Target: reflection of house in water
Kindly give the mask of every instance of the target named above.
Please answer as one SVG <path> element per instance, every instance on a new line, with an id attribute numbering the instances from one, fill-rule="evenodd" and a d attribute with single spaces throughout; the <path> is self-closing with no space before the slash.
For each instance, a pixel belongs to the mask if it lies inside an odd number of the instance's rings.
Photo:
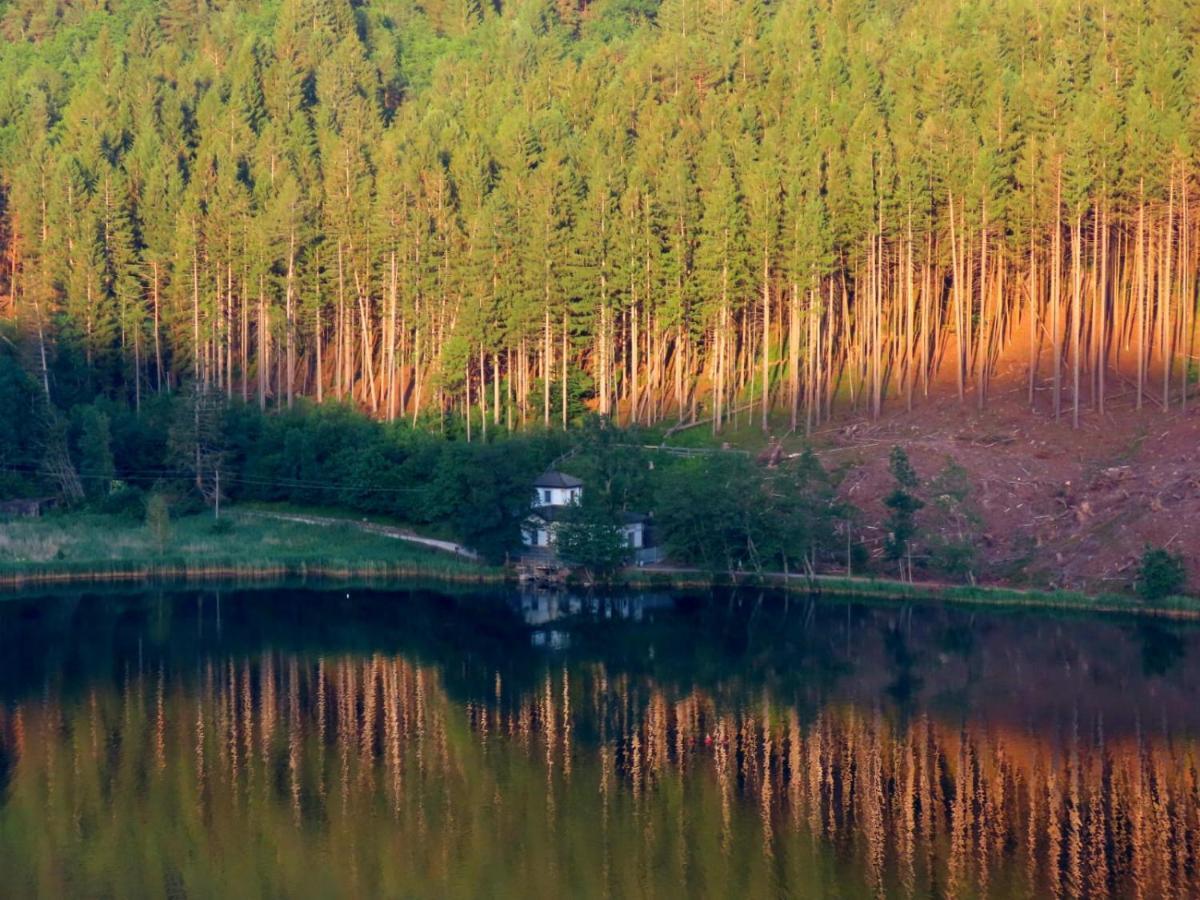
<path id="1" fill-rule="evenodd" d="M 528 549 L 526 556 L 532 559 L 543 559 L 548 565 L 557 560 L 556 546 L 558 529 L 567 510 L 581 503 L 583 494 L 583 481 L 573 476 L 551 470 L 540 476 L 534 483 L 534 495 L 531 512 L 523 527 L 523 540 Z M 619 523 L 625 543 L 630 548 L 632 560 L 640 564 L 658 561 L 661 557 L 659 550 L 655 545 L 651 518 L 643 513 L 627 512 L 620 515 Z"/>
<path id="2" fill-rule="evenodd" d="M 565 647 L 569 642 L 566 633 L 542 627 L 572 617 L 610 620 L 615 619 L 637 622 L 652 621 L 654 611 L 674 609 L 675 599 L 669 594 L 653 593 L 611 596 L 580 595 L 555 591 L 529 590 L 515 595 L 510 604 L 528 625 L 536 629 L 531 639 L 535 646 Z"/>

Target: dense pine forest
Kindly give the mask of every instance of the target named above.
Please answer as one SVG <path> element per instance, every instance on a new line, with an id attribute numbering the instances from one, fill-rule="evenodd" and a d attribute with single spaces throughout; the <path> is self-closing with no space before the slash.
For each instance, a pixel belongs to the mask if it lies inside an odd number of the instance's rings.
<path id="1" fill-rule="evenodd" d="M 1183 406 L 1192 383 L 1200 216 L 1196 216 L 1200 11 L 1189 0 L 758 0 L 427 0 L 83 0 L 10 0 L 0 5 L 0 314 L 28 372 L 49 396 L 67 371 L 88 390 L 131 403 L 193 383 L 265 407 L 342 399 L 384 420 L 460 421 L 469 435 L 533 424 L 566 425 L 591 410 L 626 423 L 711 420 L 714 431 L 737 419 L 806 430 L 841 410 L 909 406 L 941 382 L 963 402 L 984 405 L 1000 359 L 1020 360 L 1034 406 L 1077 423 L 1119 389 L 1139 405 Z"/>

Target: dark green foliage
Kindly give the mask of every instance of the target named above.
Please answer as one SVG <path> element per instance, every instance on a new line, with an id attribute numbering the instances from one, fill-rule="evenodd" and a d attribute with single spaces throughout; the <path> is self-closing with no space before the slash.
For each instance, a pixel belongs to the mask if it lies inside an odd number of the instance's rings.
<path id="1" fill-rule="evenodd" d="M 76 408 L 73 416 L 78 431 L 79 471 L 87 497 L 93 500 L 105 497 L 110 493 L 116 470 L 114 462 L 109 419 L 106 414 L 94 406 Z"/>
<path id="2" fill-rule="evenodd" d="M 769 527 L 765 548 L 773 564 L 785 570 L 803 569 L 811 573 L 822 559 L 830 559 L 846 552 L 841 534 L 853 510 L 838 498 L 834 482 L 823 468 L 810 447 L 798 458 L 763 474 L 764 514 Z"/>
<path id="3" fill-rule="evenodd" d="M 844 553 L 843 529 L 851 510 L 837 499 L 833 483 L 812 453 L 807 451 L 799 460 L 766 470 L 743 455 L 719 453 L 678 463 L 664 473 L 656 491 L 655 521 L 672 558 L 716 571 L 747 572 L 813 570 L 820 562 L 833 560 Z"/>
<path id="4" fill-rule="evenodd" d="M 430 523 L 445 523 L 458 538 L 491 561 L 502 561 L 505 553 L 518 547 L 521 536 L 520 527 L 529 511 L 532 482 L 545 463 L 536 446 L 519 439 L 489 445 L 445 444 L 433 446 L 438 459 L 433 478 L 426 486 L 424 496 L 436 497 L 436 501 L 422 511 Z"/>
<path id="5" fill-rule="evenodd" d="M 928 539 L 932 567 L 942 573 L 974 583 L 977 550 L 983 518 L 973 502 L 971 485 L 966 470 L 949 458 L 944 468 L 927 484 L 927 493 L 931 500 L 931 514 L 937 516 L 933 526 L 936 530 Z"/>
<path id="6" fill-rule="evenodd" d="M 651 469 L 649 456 L 641 446 L 645 441 L 637 428 L 623 429 L 615 427 L 611 421 L 599 416 L 589 416 L 580 430 L 572 437 L 573 453 L 563 466 L 586 482 L 588 502 L 598 501 L 610 512 L 647 511 L 651 505 Z"/>
<path id="7" fill-rule="evenodd" d="M 175 402 L 167 439 L 167 460 L 174 469 L 186 473 L 198 493 L 208 503 L 214 503 L 219 490 L 222 496 L 228 493 L 229 471 L 226 458 L 229 441 L 225 424 L 226 402 L 216 391 L 194 383 Z M 220 472 L 225 467 L 226 485 L 220 485 Z"/>
<path id="8" fill-rule="evenodd" d="M 244 449 L 244 464 L 239 468 L 232 453 L 227 458 L 222 492 L 232 500 L 284 501 L 304 505 L 332 506 L 382 516 L 445 532 L 496 562 L 520 545 L 520 525 L 529 508 L 531 482 L 562 449 L 562 436 L 523 435 L 499 439 L 490 443 L 449 440 L 400 424 L 379 423 L 349 407 L 334 404 L 320 407 L 297 406 L 293 411 L 267 416 L 249 408 L 241 411 L 243 433 L 254 435 Z"/>
<path id="9" fill-rule="evenodd" d="M 885 499 L 884 504 L 889 511 L 887 523 L 888 533 L 884 543 L 886 558 L 900 563 L 903 572 L 905 559 L 911 555 L 912 542 L 917 533 L 916 515 L 926 504 L 914 493 L 920 482 L 903 448 L 895 446 L 890 453 L 889 468 L 896 485 Z"/>
<path id="10" fill-rule="evenodd" d="M 1147 546 L 1142 554 L 1137 577 L 1137 589 L 1140 596 L 1147 602 L 1155 602 L 1183 592 L 1187 581 L 1186 565 L 1182 554 L 1173 552 L 1166 549 Z"/>
<path id="11" fill-rule="evenodd" d="M 42 439 L 41 395 L 37 384 L 23 369 L 8 346 L 0 341 L 0 423 L 5 423 L 0 429 L 0 499 L 17 496 L 26 496 L 36 492 L 36 469 L 39 462 L 37 448 Z"/>
<path id="12" fill-rule="evenodd" d="M 111 515 L 118 516 L 136 521 L 145 515 L 147 499 L 144 491 L 138 487 L 116 482 L 110 493 L 101 500 L 98 506 L 99 511 Z"/>
<path id="13" fill-rule="evenodd" d="M 589 501 L 586 493 L 584 502 L 566 510 L 556 530 L 556 546 L 558 554 L 564 561 L 583 570 L 590 580 L 606 581 L 629 560 L 630 551 L 618 519 L 601 501 Z"/>
<path id="14" fill-rule="evenodd" d="M 698 565 L 713 571 L 734 572 L 761 567 L 755 536 L 759 533 L 760 510 L 755 505 L 756 495 L 749 487 L 756 482 L 758 474 L 749 458 L 739 455 L 719 454 L 680 462 L 665 473 L 656 492 L 656 521 L 665 545 L 672 558 L 684 563 Z"/>

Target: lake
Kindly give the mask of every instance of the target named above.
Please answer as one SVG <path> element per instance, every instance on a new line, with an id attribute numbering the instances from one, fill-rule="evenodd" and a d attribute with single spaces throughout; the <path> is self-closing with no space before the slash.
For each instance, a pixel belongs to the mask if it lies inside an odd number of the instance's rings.
<path id="1" fill-rule="evenodd" d="M 4 896 L 223 897 L 908 897 L 1200 897 L 1199 631 L 1193 627 L 1127 619 L 739 595 L 661 594 L 605 596 L 301 588 L 88 593 L 10 597 L 0 603 L 0 869 Z"/>

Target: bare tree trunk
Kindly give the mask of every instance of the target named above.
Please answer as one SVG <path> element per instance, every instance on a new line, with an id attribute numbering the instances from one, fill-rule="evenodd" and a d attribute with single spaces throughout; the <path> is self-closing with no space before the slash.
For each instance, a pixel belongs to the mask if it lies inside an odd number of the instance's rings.
<path id="1" fill-rule="evenodd" d="M 543 426 L 549 429 L 551 382 L 553 371 L 553 351 L 551 335 L 549 300 L 549 286 L 547 281 L 545 290 L 544 333 L 544 343 L 542 361 L 543 400 Z"/>
<path id="2" fill-rule="evenodd" d="M 1061 159 L 1058 167 L 1055 207 L 1055 221 L 1052 248 L 1052 258 L 1051 310 L 1053 361 L 1053 405 L 1055 421 L 1061 418 L 1061 362 L 1062 352 L 1060 334 L 1061 310 L 1061 259 L 1062 255 L 1061 236 Z"/>
<path id="3" fill-rule="evenodd" d="M 151 262 L 152 274 L 153 329 L 154 335 L 156 370 L 156 391 L 161 394 L 163 385 L 163 359 L 160 326 L 161 315 L 160 310 L 160 282 L 157 260 Z"/>
<path id="4" fill-rule="evenodd" d="M 289 245 L 285 289 L 286 395 L 287 409 L 293 408 L 294 391 L 295 357 L 294 311 L 293 307 L 296 235 L 293 227 L 289 234 Z"/>
<path id="5" fill-rule="evenodd" d="M 791 287 L 791 300 L 789 314 L 789 389 L 791 405 L 790 416 L 790 431 L 794 432 L 797 428 L 800 397 L 800 332 L 799 311 L 800 307 L 798 286 L 794 281 Z"/>
<path id="6" fill-rule="evenodd" d="M 563 318 L 562 349 L 561 413 L 562 417 L 562 426 L 565 431 L 568 426 L 568 319 L 566 311 L 564 311 Z"/>
<path id="7" fill-rule="evenodd" d="M 769 378 L 770 372 L 770 305 L 769 252 L 767 243 L 764 239 L 762 277 L 762 309 L 763 313 L 762 334 L 762 387 L 761 410 L 761 426 L 764 434 L 769 432 L 769 423 L 768 419 L 770 386 Z"/>
<path id="8" fill-rule="evenodd" d="M 908 211 L 906 234 L 905 284 L 905 342 L 904 351 L 905 391 L 906 409 L 911 412 L 912 408 L 914 375 L 913 371 L 914 317 L 914 308 L 915 302 L 913 268 L 913 253 L 912 214 L 911 204 Z"/>
<path id="9" fill-rule="evenodd" d="M 986 196 L 981 204 L 980 285 L 980 320 L 978 336 L 976 363 L 977 371 L 977 409 L 982 411 L 985 406 L 988 386 L 988 370 L 990 348 L 989 341 L 989 328 L 988 253 L 988 226 Z"/>
<path id="10" fill-rule="evenodd" d="M 1171 292 L 1174 251 L 1174 217 L 1175 185 L 1172 171 L 1170 179 L 1168 213 L 1164 231 L 1163 248 L 1162 246 L 1164 273 L 1159 292 L 1161 330 L 1160 349 L 1162 356 L 1163 382 L 1162 395 L 1164 413 L 1169 410 L 1169 397 L 1173 363 L 1174 345 L 1171 321 Z"/>
<path id="11" fill-rule="evenodd" d="M 270 340 L 265 301 L 264 277 L 260 272 L 259 279 L 258 308 L 258 326 L 257 330 L 258 346 L 257 360 L 258 378 L 258 398 L 260 410 L 265 410 L 266 405 L 267 381 L 269 377 L 270 357 Z"/>
<path id="12" fill-rule="evenodd" d="M 1139 184 L 1139 199 L 1137 233 L 1136 265 L 1137 269 L 1137 300 L 1136 319 L 1137 341 L 1137 384 L 1136 409 L 1142 409 L 1146 366 L 1146 274 L 1144 181 Z"/>
<path id="13" fill-rule="evenodd" d="M 1108 291 L 1108 274 L 1107 269 L 1108 255 L 1107 208 L 1106 201 L 1099 209 L 1099 223 L 1100 259 L 1098 285 L 1098 306 L 1097 327 L 1098 331 L 1096 360 L 1097 372 L 1097 409 L 1102 416 L 1105 411 L 1105 380 L 1107 361 L 1107 339 L 1106 328 L 1109 316 L 1107 299 Z"/>
<path id="14" fill-rule="evenodd" d="M 955 202 L 951 192 L 949 204 L 951 224 L 951 235 L 953 295 L 956 343 L 956 383 L 959 402 L 962 403 L 964 399 L 964 386 L 963 357 L 964 353 L 963 340 L 963 306 L 961 282 L 962 281 L 959 263 L 959 243 L 955 220 Z"/>
<path id="15" fill-rule="evenodd" d="M 1077 429 L 1079 425 L 1080 391 L 1080 346 L 1082 311 L 1082 295 L 1081 290 L 1082 262 L 1081 214 L 1077 209 L 1072 232 L 1072 300 L 1071 333 L 1072 372 L 1073 384 L 1072 426 Z"/>
<path id="16" fill-rule="evenodd" d="M 198 247 L 193 243 L 192 265 L 193 283 L 193 375 L 206 384 L 207 380 L 201 361 L 199 282 L 199 272 Z M 195 239 L 198 243 L 198 234 Z"/>

